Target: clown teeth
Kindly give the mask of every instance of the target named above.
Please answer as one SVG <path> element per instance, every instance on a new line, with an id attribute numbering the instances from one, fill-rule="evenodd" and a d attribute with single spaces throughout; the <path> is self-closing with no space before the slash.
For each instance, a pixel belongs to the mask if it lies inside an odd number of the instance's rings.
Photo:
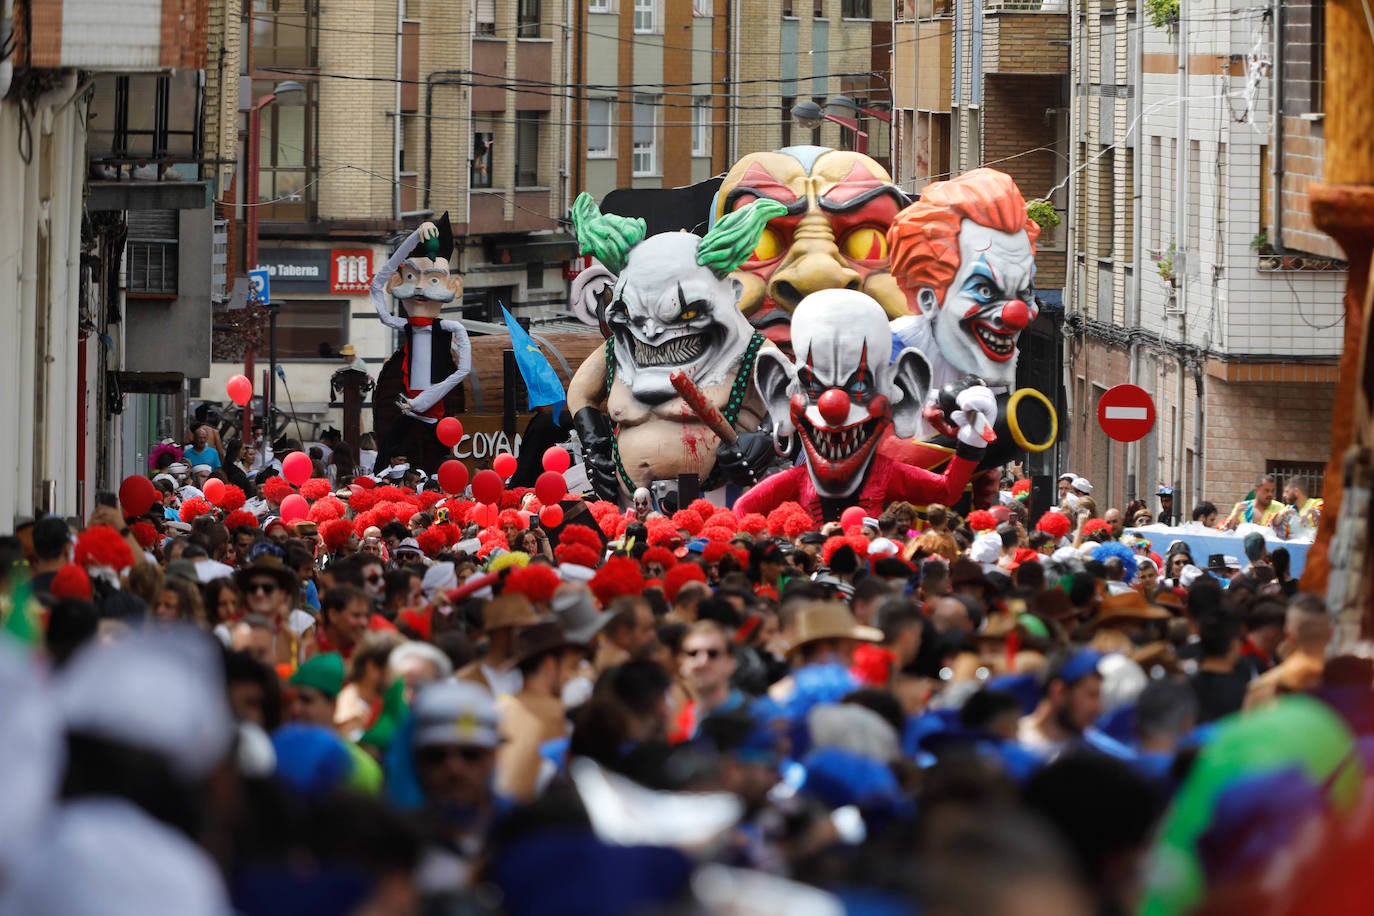
<path id="1" fill-rule="evenodd" d="M 655 347 L 636 338 L 632 338 L 635 363 L 642 367 L 653 367 L 685 364 L 698 358 L 706 349 L 706 335 L 695 334 L 675 338 Z"/>
<path id="2" fill-rule="evenodd" d="M 1015 348 L 1015 341 L 1012 335 L 998 333 L 983 325 L 979 324 L 974 327 L 979 338 L 990 350 L 999 355 L 1009 355 Z"/>

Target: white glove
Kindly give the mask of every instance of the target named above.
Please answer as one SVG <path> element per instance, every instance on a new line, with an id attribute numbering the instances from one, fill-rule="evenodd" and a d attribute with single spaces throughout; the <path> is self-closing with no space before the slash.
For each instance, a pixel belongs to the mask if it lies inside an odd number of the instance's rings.
<path id="1" fill-rule="evenodd" d="M 951 420 L 959 427 L 958 438 L 961 443 L 976 448 L 984 448 L 997 439 L 993 429 L 997 416 L 997 406 L 995 397 L 986 386 L 972 386 L 959 393 L 956 397 L 956 402 L 959 408 L 951 414 Z"/>

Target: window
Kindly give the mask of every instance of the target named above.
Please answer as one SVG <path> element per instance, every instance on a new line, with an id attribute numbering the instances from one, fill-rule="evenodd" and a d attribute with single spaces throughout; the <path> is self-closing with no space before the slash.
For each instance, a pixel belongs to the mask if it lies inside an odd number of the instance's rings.
<path id="1" fill-rule="evenodd" d="M 539 185 L 539 174 L 538 170 L 541 114 L 537 112 L 517 112 L 515 163 L 515 187 L 534 187 Z"/>
<path id="2" fill-rule="evenodd" d="M 202 101 L 199 85 L 200 72 L 187 70 L 168 75 L 142 74 L 127 76 L 103 75 L 95 80 L 95 92 L 90 105 L 90 158 L 97 160 L 194 160 L 201 155 L 196 129 Z"/>
<path id="3" fill-rule="evenodd" d="M 813 11 L 813 19 L 825 19 L 827 18 L 825 10 L 825 0 L 814 0 Z"/>
<path id="4" fill-rule="evenodd" d="M 587 107 L 587 154 L 589 158 L 614 158 L 614 101 L 606 99 L 589 99 Z"/>
<path id="5" fill-rule="evenodd" d="M 1297 483 L 1305 489 L 1309 498 L 1321 498 L 1324 483 L 1325 463 L 1315 462 L 1267 459 L 1265 465 L 1265 475 L 1274 478 L 1276 493 L 1281 494 L 1285 486 L 1291 483 Z"/>
<path id="6" fill-rule="evenodd" d="M 242 5 L 251 29 L 252 53 L 253 66 L 257 68 L 278 67 L 317 67 L 317 0 L 256 0 Z"/>
<path id="7" fill-rule="evenodd" d="M 842 0 L 842 18 L 849 19 L 872 19 L 871 0 Z"/>
<path id="8" fill-rule="evenodd" d="M 599 13 L 608 14 L 614 12 L 612 8 L 611 0 L 589 0 L 588 9 L 590 13 Z"/>
<path id="9" fill-rule="evenodd" d="M 475 35 L 495 35 L 495 0 L 476 0 L 474 13 L 475 29 Z"/>
<path id="10" fill-rule="evenodd" d="M 519 0 L 518 11 L 518 38 L 540 38 L 540 0 Z"/>
<path id="11" fill-rule="evenodd" d="M 793 145 L 792 135 L 794 120 L 791 111 L 797 101 L 795 97 L 785 96 L 782 100 L 782 139 L 781 148 L 787 148 Z"/>
<path id="12" fill-rule="evenodd" d="M 479 131 L 474 134 L 473 151 L 470 168 L 470 188 L 492 188 L 494 132 Z"/>
<path id="13" fill-rule="evenodd" d="M 177 210 L 135 210 L 128 212 L 126 252 L 126 291 L 129 296 L 175 298 L 178 292 L 178 261 L 179 215 Z"/>
<path id="14" fill-rule="evenodd" d="M 349 300 L 342 298 L 330 300 L 282 300 L 277 316 L 277 350 L 279 359 L 319 359 L 322 352 L 336 352 L 347 340 Z"/>
<path id="15" fill-rule="evenodd" d="M 692 140 L 692 156 L 709 156 L 711 151 L 711 127 L 712 115 L 711 98 L 707 96 L 698 96 L 693 99 Z"/>
<path id="16" fill-rule="evenodd" d="M 782 16 L 785 18 L 791 18 L 795 16 L 794 4 L 794 0 L 783 0 L 782 5 Z"/>
<path id="17" fill-rule="evenodd" d="M 700 18 L 709 18 L 714 15 L 713 6 L 713 0 L 693 0 L 693 16 Z"/>
<path id="18" fill-rule="evenodd" d="M 1116 211 L 1114 149 L 1104 148 L 1101 152 L 1097 163 L 1098 177 L 1097 197 L 1092 206 L 1096 215 L 1095 225 L 1096 243 L 1094 250 L 1098 258 L 1112 258 L 1114 254 L 1114 219 Z"/>
<path id="19" fill-rule="evenodd" d="M 635 95 L 633 106 L 633 143 L 632 174 L 636 176 L 648 176 L 657 174 L 656 147 L 658 120 L 657 97 L 651 96 Z"/>
<path id="20" fill-rule="evenodd" d="M 284 104 L 280 101 L 269 105 L 262 111 L 258 200 L 260 218 L 266 220 L 297 220 L 314 218 L 316 155 L 314 144 L 316 83 L 304 82 L 305 90 L 304 104 Z M 255 102 L 274 90 L 275 80 L 252 80 L 253 98 Z"/>
<path id="21" fill-rule="evenodd" d="M 638 34 L 651 34 L 656 33 L 656 25 L 655 8 L 657 0 L 634 0 L 634 8 L 633 31 Z"/>

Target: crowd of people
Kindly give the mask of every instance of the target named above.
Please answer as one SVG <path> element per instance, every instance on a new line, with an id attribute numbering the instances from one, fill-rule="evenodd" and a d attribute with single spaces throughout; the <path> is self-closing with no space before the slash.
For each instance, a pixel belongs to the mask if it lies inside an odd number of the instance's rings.
<path id="1" fill-rule="evenodd" d="M 1159 543 L 1125 529 L 1179 523 L 1167 487 L 1158 504 L 1099 511 L 1085 478 L 1062 476 L 1057 508 L 1031 518 L 1031 481 L 1008 476 L 1000 503 L 982 511 L 893 503 L 876 519 L 856 510 L 821 526 L 795 504 L 744 517 L 701 498 L 680 506 L 640 490 L 625 506 L 510 486 L 485 503 L 416 471 L 370 479 L 317 459 L 299 486 L 280 474 L 294 443 L 271 455 L 223 453 L 205 429 L 183 450 L 168 447 L 80 525 L 45 516 L 0 541 L 5 592 L 0 717 L 11 737 L 0 749 L 0 913 L 894 913 L 1357 912 L 1369 846 L 1374 666 L 1368 658 L 1329 657 L 1333 621 L 1321 597 L 1299 591 L 1285 551 L 1249 529 L 1241 558 L 1192 556 L 1185 542 Z M 1321 511 L 1304 496 L 1286 513 L 1262 480 L 1237 518 L 1254 526 Z M 1202 506 L 1198 524 L 1215 525 L 1215 507 Z"/>

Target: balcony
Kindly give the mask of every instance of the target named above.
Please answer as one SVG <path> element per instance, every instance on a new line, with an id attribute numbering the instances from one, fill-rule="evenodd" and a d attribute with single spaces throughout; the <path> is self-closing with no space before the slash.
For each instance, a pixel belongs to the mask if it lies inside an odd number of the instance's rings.
<path id="1" fill-rule="evenodd" d="M 984 9 L 983 34 L 983 74 L 1041 74 L 1068 75 L 1070 65 L 1070 30 L 1066 0 L 992 0 Z"/>
<path id="2" fill-rule="evenodd" d="M 557 222 L 554 218 L 540 215 L 549 213 L 551 192 L 545 189 L 522 189 L 513 191 L 472 189 L 468 230 L 471 235 L 477 235 L 548 230 L 556 228 Z M 505 203 L 508 196 L 514 200 L 513 214 L 509 220 L 505 215 Z"/>

